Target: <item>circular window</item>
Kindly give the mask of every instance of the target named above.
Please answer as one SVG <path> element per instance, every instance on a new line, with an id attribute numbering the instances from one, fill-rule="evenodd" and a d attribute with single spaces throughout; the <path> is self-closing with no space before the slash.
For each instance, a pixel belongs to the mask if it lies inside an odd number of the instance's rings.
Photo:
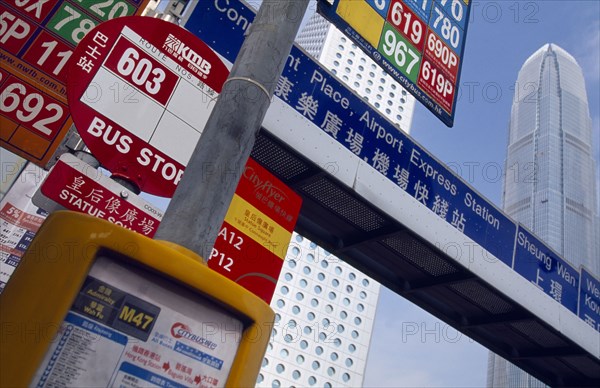
<path id="1" fill-rule="evenodd" d="M 310 254 L 306 254 L 308 255 L 306 256 L 309 261 L 314 262 L 315 260 L 315 258 L 313 254 L 312 253 L 308 253 Z"/>
<path id="2" fill-rule="evenodd" d="M 301 279 L 299 283 L 302 288 L 305 288 L 308 284 L 306 280 L 305 279 Z"/>
<path id="3" fill-rule="evenodd" d="M 357 306 L 357 310 L 360 312 L 364 311 L 364 305 L 360 303 Z"/>
<path id="4" fill-rule="evenodd" d="M 366 292 L 362 291 L 361 291 L 359 295 L 361 299 L 366 299 L 367 295 Z"/>
<path id="5" fill-rule="evenodd" d="M 350 304 L 350 299 L 346 297 L 343 299 L 343 303 L 345 306 L 349 306 Z"/>
<path id="6" fill-rule="evenodd" d="M 362 283 L 364 287 L 368 287 L 369 285 L 369 281 L 368 279 L 364 279 L 363 278 Z"/>
<path id="7" fill-rule="evenodd" d="M 348 315 L 346 312 L 347 311 L 342 311 L 340 312 L 340 316 L 342 319 L 346 319 Z"/>
<path id="8" fill-rule="evenodd" d="M 359 337 L 359 333 L 355 330 L 353 330 L 351 334 L 353 339 L 354 337 L 355 339 Z"/>
<path id="9" fill-rule="evenodd" d="M 294 370 L 292 374 L 292 377 L 296 380 L 300 378 L 301 376 L 301 374 L 298 370 Z"/>
<path id="10" fill-rule="evenodd" d="M 287 293 L 288 295 L 289 290 L 290 289 L 286 286 L 282 286 L 281 289 L 282 294 L 286 295 Z"/>
<path id="11" fill-rule="evenodd" d="M 322 332 L 319 333 L 319 338 L 321 341 L 325 341 L 327 338 L 327 337 L 326 333 Z"/>
<path id="12" fill-rule="evenodd" d="M 289 273 L 286 273 L 285 276 L 285 280 L 287 281 L 291 281 L 293 279 L 293 275 Z"/>
<path id="13" fill-rule="evenodd" d="M 349 275 L 349 279 L 352 281 L 355 280 L 356 276 L 352 271 Z"/>
<path id="14" fill-rule="evenodd" d="M 352 293 L 353 291 L 353 287 L 351 285 L 347 285 L 346 290 L 348 293 Z"/>
<path id="15" fill-rule="evenodd" d="M 325 327 L 329 326 L 330 322 L 328 318 L 324 318 L 322 321 L 323 326 Z"/>
<path id="16" fill-rule="evenodd" d="M 324 388 L 332 388 L 332 385 L 328 382 L 327 381 L 324 385 Z"/>
<path id="17" fill-rule="evenodd" d="M 319 302 L 316 298 L 312 298 L 314 299 L 311 299 L 311 304 L 313 307 L 317 307 L 319 303 Z"/>
<path id="18" fill-rule="evenodd" d="M 310 274 L 311 272 L 311 271 L 310 267 L 306 266 L 303 268 L 303 272 L 306 274 Z"/>
<path id="19" fill-rule="evenodd" d="M 264 381 L 264 376 L 261 374 L 260 373 L 257 379 L 257 383 L 260 383 Z"/>
<path id="20" fill-rule="evenodd" d="M 328 304 L 329 305 L 326 305 L 325 309 L 327 313 L 331 313 L 333 312 L 333 308 L 332 306 Z"/>
<path id="21" fill-rule="evenodd" d="M 339 282 L 338 280 L 334 278 L 332 281 L 332 285 L 335 287 L 339 286 Z"/>
<path id="22" fill-rule="evenodd" d="M 330 356 L 331 360 L 336 361 L 339 357 L 337 353 L 336 352 L 332 352 Z"/>
<path id="23" fill-rule="evenodd" d="M 329 367 L 327 370 L 327 372 L 329 376 L 333 376 L 335 373 L 335 369 L 333 367 Z"/>
<path id="24" fill-rule="evenodd" d="M 288 266 L 291 268 L 295 268 L 296 266 L 296 261 L 292 259 L 288 261 Z"/>
<path id="25" fill-rule="evenodd" d="M 328 297 L 330 298 L 328 299 L 334 300 L 335 300 L 335 299 L 337 295 L 333 292 L 329 292 Z"/>
<path id="26" fill-rule="evenodd" d="M 305 360 L 304 356 L 302 355 L 297 355 L 296 360 L 299 364 L 302 364 Z"/>
<path id="27" fill-rule="evenodd" d="M 293 340 L 293 339 L 292 335 L 288 334 L 287 333 L 284 337 L 284 341 L 288 343 L 292 342 Z"/>
<path id="28" fill-rule="evenodd" d="M 277 305 L 279 308 L 283 308 L 285 305 L 285 304 L 284 300 L 280 299 L 277 301 Z"/>
<path id="29" fill-rule="evenodd" d="M 321 346 L 317 346 L 315 349 L 315 353 L 318 355 L 321 355 L 323 352 L 323 348 Z"/>
<path id="30" fill-rule="evenodd" d="M 316 294 L 320 294 L 322 291 L 322 287 L 318 285 L 317 284 L 314 288 L 314 290 Z"/>
<path id="31" fill-rule="evenodd" d="M 325 279 L 325 275 L 321 272 L 319 272 L 317 276 L 318 279 L 322 281 L 323 280 Z"/>
<path id="32" fill-rule="evenodd" d="M 338 59 L 342 57 L 343 56 L 339 53 L 336 53 L 336 56 Z"/>
<path id="33" fill-rule="evenodd" d="M 314 361 L 313 360 L 312 365 L 313 370 L 318 370 L 320 367 L 320 363 L 318 361 Z"/>
<path id="34" fill-rule="evenodd" d="M 283 373 L 285 370 L 285 366 L 282 364 L 277 364 L 276 369 L 277 372 L 279 373 Z"/>
<path id="35" fill-rule="evenodd" d="M 296 256 L 298 256 L 300 252 L 300 249 L 297 247 L 295 245 L 292 249 L 292 254 Z"/>
<path id="36" fill-rule="evenodd" d="M 327 268 L 329 264 L 327 260 L 323 260 L 321 263 L 321 265 L 323 268 Z"/>
<path id="37" fill-rule="evenodd" d="M 309 312 L 307 315 L 308 319 L 311 321 L 315 319 L 315 314 L 313 312 Z"/>
<path id="38" fill-rule="evenodd" d="M 297 326 L 297 322 L 295 320 L 291 319 L 288 323 L 288 327 L 291 328 L 295 328 Z"/>
<path id="39" fill-rule="evenodd" d="M 307 334 L 307 335 L 312 333 L 312 328 L 309 326 L 305 326 L 304 329 L 304 333 Z"/>
<path id="40" fill-rule="evenodd" d="M 314 376 L 310 376 L 308 380 L 309 384 L 312 386 L 316 384 L 317 382 L 316 378 Z"/>
<path id="41" fill-rule="evenodd" d="M 296 235 L 296 240 L 297 242 L 301 242 L 305 239 L 300 235 Z"/>
<path id="42" fill-rule="evenodd" d="M 268 365 L 269 363 L 269 362 L 267 358 L 263 358 L 262 365 L 264 367 Z"/>
<path id="43" fill-rule="evenodd" d="M 339 324 L 337 327 L 338 334 L 339 333 L 343 333 L 345 329 L 343 325 Z"/>
<path id="44" fill-rule="evenodd" d="M 344 382 L 348 382 L 350 379 L 350 375 L 348 373 L 344 373 L 342 376 L 342 378 Z"/>
<path id="45" fill-rule="evenodd" d="M 356 351 L 356 346 L 354 344 L 350 344 L 348 347 L 349 351 L 352 353 Z"/>
<path id="46" fill-rule="evenodd" d="M 299 314 L 301 310 L 299 306 L 295 305 L 294 305 L 292 309 L 292 312 L 295 314 Z"/>
<path id="47" fill-rule="evenodd" d="M 278 381 L 280 380 L 273 380 L 272 385 L 273 388 L 279 388 L 281 385 L 282 384 Z"/>
<path id="48" fill-rule="evenodd" d="M 304 298 L 304 297 L 303 293 L 299 292 L 297 293 L 296 294 L 296 298 L 298 301 L 302 301 Z"/>
<path id="49" fill-rule="evenodd" d="M 338 275 L 342 274 L 342 268 L 338 266 L 336 266 L 335 271 L 336 274 Z"/>
<path id="50" fill-rule="evenodd" d="M 300 343 L 301 350 L 302 349 L 306 349 L 308 346 L 308 342 L 306 340 L 302 340 Z"/>
<path id="51" fill-rule="evenodd" d="M 340 346 L 342 342 L 339 338 L 335 338 L 334 340 L 334 344 L 337 348 L 338 347 Z"/>
<path id="52" fill-rule="evenodd" d="M 345 361 L 345 365 L 348 367 L 351 367 L 353 364 L 353 360 L 349 358 L 348 357 Z"/>

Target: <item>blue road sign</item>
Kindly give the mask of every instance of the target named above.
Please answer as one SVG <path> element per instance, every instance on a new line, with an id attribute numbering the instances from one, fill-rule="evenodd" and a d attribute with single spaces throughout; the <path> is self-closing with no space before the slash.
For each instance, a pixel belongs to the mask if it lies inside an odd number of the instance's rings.
<path id="1" fill-rule="evenodd" d="M 580 276 L 578 270 L 564 260 L 536 237 L 522 226 L 520 224 L 517 233 L 517 239 L 514 263 L 514 270 L 522 276 L 529 280 L 546 293 L 574 313 L 577 314 L 579 280 Z"/>
<path id="2" fill-rule="evenodd" d="M 596 278 L 588 271 L 583 266 L 581 269 L 581 280 L 579 292 L 579 305 L 578 316 L 596 330 L 600 332 L 600 280 Z"/>

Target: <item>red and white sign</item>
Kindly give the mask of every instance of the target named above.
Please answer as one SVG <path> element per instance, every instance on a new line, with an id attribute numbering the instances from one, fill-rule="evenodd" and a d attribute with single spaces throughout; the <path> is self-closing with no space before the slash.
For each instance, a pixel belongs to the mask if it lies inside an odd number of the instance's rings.
<path id="1" fill-rule="evenodd" d="M 215 53 L 199 39 L 179 26 L 158 19 L 138 17 L 123 17 L 103 23 L 86 35 L 74 52 L 69 71 L 67 90 L 69 104 L 75 125 L 86 144 L 102 164 L 114 174 L 135 182 L 143 191 L 160 196 L 171 197 L 175 190 L 214 105 L 214 101 L 228 75 L 228 70 Z"/>
<path id="2" fill-rule="evenodd" d="M 288 248 L 289 244 L 301 207 L 301 197 L 251 158 L 247 162 L 222 226 L 215 242 L 213 250 L 208 260 L 209 267 L 239 284 L 269 303 L 274 293 L 276 285 Z"/>
<path id="3" fill-rule="evenodd" d="M 163 216 L 163 212 L 130 192 L 125 198 L 121 194 L 125 189 L 98 170 L 69 154 L 64 154 L 53 168 L 42 185 L 41 190 L 42 194 L 67 209 L 97 217 L 150 237 L 154 235 Z"/>

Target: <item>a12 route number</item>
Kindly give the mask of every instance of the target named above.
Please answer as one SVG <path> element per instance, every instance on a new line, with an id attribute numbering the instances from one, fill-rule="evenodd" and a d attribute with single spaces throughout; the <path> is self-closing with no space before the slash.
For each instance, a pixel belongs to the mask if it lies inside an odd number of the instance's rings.
<path id="1" fill-rule="evenodd" d="M 12 118 L 39 132 L 48 138 L 52 138 L 57 131 L 59 130 L 65 115 L 65 111 L 62 106 L 56 103 L 39 93 L 34 89 L 18 81 L 7 82 L 5 87 L 2 87 L 1 93 L 2 97 L 0 101 L 0 111 L 7 116 Z"/>
<path id="2" fill-rule="evenodd" d="M 226 244 L 233 246 L 236 250 L 241 251 L 242 247 L 244 241 L 242 237 L 238 235 L 232 230 L 228 230 L 225 225 L 220 231 L 217 237 L 217 242 L 222 238 Z M 226 271 L 231 272 L 231 267 L 235 261 L 233 259 L 222 252 L 220 252 L 214 247 L 210 255 L 209 260 L 219 258 L 218 266 L 222 267 Z"/>

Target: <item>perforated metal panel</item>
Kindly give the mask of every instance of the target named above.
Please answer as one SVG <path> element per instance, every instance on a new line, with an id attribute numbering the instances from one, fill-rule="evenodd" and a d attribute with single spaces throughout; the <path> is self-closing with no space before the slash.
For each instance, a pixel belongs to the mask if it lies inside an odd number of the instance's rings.
<path id="1" fill-rule="evenodd" d="M 272 172 L 284 181 L 289 181 L 308 172 L 310 166 L 299 158 L 288 152 L 280 145 L 272 139 L 263 135 L 258 135 L 250 156 Z"/>
<path id="2" fill-rule="evenodd" d="M 523 322 L 517 322 L 510 324 L 510 326 L 541 346 L 545 348 L 555 348 L 568 346 L 568 344 L 557 336 L 535 321 L 525 321 Z"/>
<path id="3" fill-rule="evenodd" d="M 411 238 L 395 236 L 382 240 L 382 243 L 391 249 L 400 254 L 407 260 L 423 270 L 428 274 L 436 277 L 441 276 L 458 273 L 459 272 L 456 266 L 450 264 L 426 245 L 419 242 Z"/>
<path id="4" fill-rule="evenodd" d="M 386 226 L 386 220 L 377 213 L 334 183 L 330 179 L 322 178 L 315 181 L 304 184 L 300 187 L 300 191 L 304 193 L 310 197 L 319 201 L 321 205 L 330 210 L 340 217 L 346 220 L 365 232 L 371 232 Z"/>
<path id="5" fill-rule="evenodd" d="M 512 306 L 502 298 L 480 283 L 476 280 L 471 280 L 451 285 L 450 288 L 457 292 L 478 306 L 492 314 L 505 314 L 513 311 Z"/>

